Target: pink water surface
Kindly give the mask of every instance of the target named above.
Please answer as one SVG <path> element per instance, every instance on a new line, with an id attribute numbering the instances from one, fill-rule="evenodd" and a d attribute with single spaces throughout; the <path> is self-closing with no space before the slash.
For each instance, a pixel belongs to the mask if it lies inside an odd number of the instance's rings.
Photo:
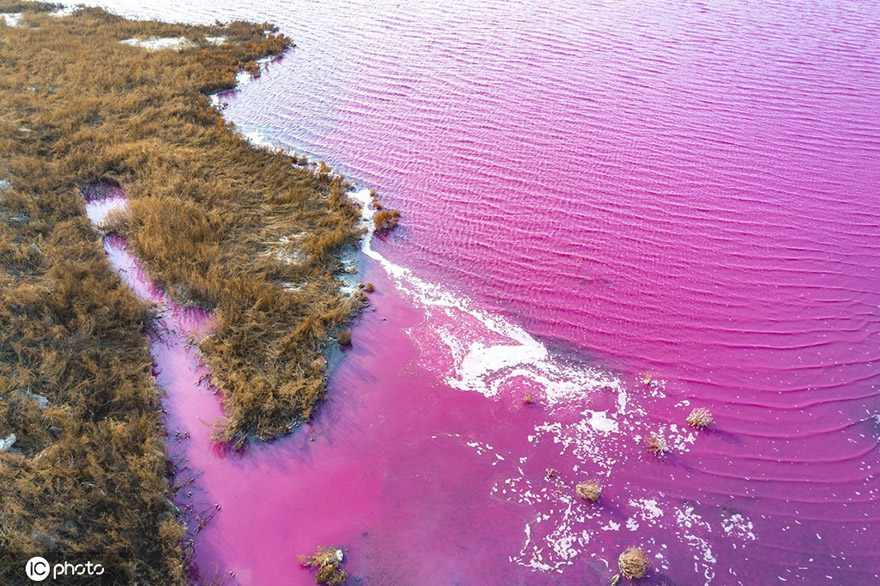
<path id="1" fill-rule="evenodd" d="M 243 584 L 308 583 L 291 557 L 321 544 L 345 545 L 352 573 L 370 584 L 598 584 L 606 580 L 619 550 L 642 544 L 655 561 L 649 584 L 869 583 L 880 582 L 877 359 L 880 331 L 880 8 L 876 3 L 827 0 L 812 2 L 462 2 L 458 3 L 219 1 L 212 2 L 113 0 L 102 3 L 128 15 L 203 22 L 240 18 L 275 21 L 299 46 L 239 93 L 224 96 L 226 116 L 250 136 L 326 160 L 403 211 L 403 229 L 366 249 L 362 278 L 377 283 L 374 309 L 357 324 L 354 350 L 332 360 L 330 399 L 312 428 L 239 457 L 217 454 L 195 430 L 187 451 L 209 500 L 222 501 L 222 509 L 195 541 L 199 566 L 232 569 Z M 607 487 L 600 506 L 586 506 L 570 496 L 573 483 L 591 475 Z M 644 455 L 640 439 L 655 429 L 670 438 L 674 451 L 661 462 Z M 693 406 L 712 408 L 717 420 L 710 432 L 693 433 L 681 425 Z M 218 415 L 211 395 L 179 412 L 180 423 Z M 562 490 L 543 478 L 547 466 L 560 470 Z M 538 398 L 532 408 L 521 405 L 526 392 Z"/>

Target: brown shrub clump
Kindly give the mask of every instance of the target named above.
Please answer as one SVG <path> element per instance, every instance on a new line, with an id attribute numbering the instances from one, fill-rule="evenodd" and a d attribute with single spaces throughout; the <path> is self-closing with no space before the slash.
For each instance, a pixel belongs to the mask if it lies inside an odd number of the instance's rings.
<path id="1" fill-rule="evenodd" d="M 634 581 L 639 580 L 645 577 L 650 566 L 650 561 L 642 548 L 638 547 L 630 547 L 619 556 L 618 563 L 619 575 L 615 577 L 617 582 L 621 578 Z"/>
<path id="2" fill-rule="evenodd" d="M 337 341 L 340 346 L 352 346 L 352 335 L 350 330 L 344 330 L 346 331 L 339 332 L 337 336 Z"/>
<path id="3" fill-rule="evenodd" d="M 595 502 L 599 500 L 602 490 L 599 481 L 595 480 L 587 480 L 576 485 L 576 493 L 581 499 Z"/>
<path id="4" fill-rule="evenodd" d="M 358 213 L 347 200 L 345 179 L 298 167 L 294 158 L 247 144 L 210 104 L 207 93 L 235 87 L 235 73 L 256 58 L 281 54 L 291 41 L 269 26 L 238 22 L 210 27 L 127 21 L 99 9 L 85 8 L 67 17 L 46 16 L 43 4 L 0 0 L 0 12 L 24 12 L 21 28 L 0 27 L 0 277 L 0 437 L 16 434 L 17 442 L 0 456 L 0 584 L 21 583 L 24 563 L 34 555 L 104 564 L 106 584 L 181 584 L 187 581 L 185 531 L 170 500 L 158 391 L 150 374 L 151 358 L 142 332 L 151 316 L 110 269 L 98 239 L 85 216 L 79 191 L 85 184 L 120 184 L 131 199 L 130 213 L 113 219 L 113 229 L 125 235 L 152 275 L 180 300 L 212 308 L 217 316 L 217 329 L 200 347 L 223 394 L 228 421 L 222 439 L 267 438 L 289 431 L 291 422 L 308 419 L 325 389 L 325 369 L 312 367 L 334 332 L 351 318 L 356 307 L 335 283 L 339 250 L 358 241 Z M 147 51 L 118 41 L 154 37 L 185 37 L 189 42 L 180 50 Z M 226 44 L 214 46 L 205 37 L 226 36 Z M 283 283 L 306 283 L 295 291 L 286 290 Z M 295 249 L 276 254 L 280 242 Z"/>
<path id="5" fill-rule="evenodd" d="M 311 568 L 316 570 L 315 579 L 317 584 L 336 586 L 343 584 L 347 580 L 348 576 L 347 572 L 340 567 L 343 560 L 343 553 L 341 549 L 330 547 L 319 547 L 314 555 L 302 555 L 299 557 L 302 567 L 307 568 Z"/>
<path id="6" fill-rule="evenodd" d="M 705 408 L 695 408 L 688 416 L 686 421 L 692 427 L 700 429 L 708 428 L 709 426 L 714 420 L 713 416 L 709 410 Z"/>

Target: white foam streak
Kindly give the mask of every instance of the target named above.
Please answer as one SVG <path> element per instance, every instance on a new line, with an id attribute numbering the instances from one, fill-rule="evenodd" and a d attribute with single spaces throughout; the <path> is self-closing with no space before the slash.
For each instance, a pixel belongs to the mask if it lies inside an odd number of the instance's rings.
<path id="1" fill-rule="evenodd" d="M 433 325 L 436 338 L 442 342 L 452 359 L 444 376 L 447 385 L 460 390 L 478 392 L 488 397 L 497 396 L 505 382 L 518 378 L 529 380 L 550 404 L 570 399 L 580 399 L 597 387 L 615 383 L 608 375 L 594 370 L 564 365 L 555 359 L 544 345 L 521 328 L 499 316 L 478 308 L 468 299 L 457 295 L 442 287 L 419 278 L 409 269 L 392 262 L 372 247 L 372 218 L 374 214 L 369 190 L 363 189 L 350 194 L 362 205 L 362 218 L 369 229 L 361 244 L 362 253 L 381 265 L 400 291 L 428 311 L 427 322 L 431 322 L 432 312 L 442 311 Z M 625 399 L 621 399 L 621 406 L 625 406 Z"/>

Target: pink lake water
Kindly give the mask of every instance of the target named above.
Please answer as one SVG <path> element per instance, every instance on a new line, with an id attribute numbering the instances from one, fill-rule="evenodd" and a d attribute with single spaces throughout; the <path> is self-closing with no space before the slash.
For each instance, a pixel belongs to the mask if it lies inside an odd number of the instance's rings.
<path id="1" fill-rule="evenodd" d="M 230 455 L 210 444 L 208 425 L 221 414 L 217 398 L 201 378 L 204 372 L 184 324 L 176 341 L 153 345 L 169 418 L 170 441 L 198 474 L 192 488 L 200 511 L 222 506 L 194 541 L 201 577 L 233 571 L 232 584 L 309 584 L 313 579 L 295 560 L 320 545 L 344 546 L 348 571 L 367 584 L 601 584 L 611 577 L 617 554 L 630 545 L 642 545 L 654 561 L 648 584 L 868 584 L 880 581 L 878 338 L 880 327 L 880 5 L 848 1 L 768 2 L 475 2 L 452 3 L 340 2 L 113 0 L 103 4 L 127 16 L 201 22 L 238 18 L 273 21 L 299 45 L 240 92 L 224 96 L 225 113 L 246 135 L 329 163 L 403 213 L 403 226 L 389 237 L 365 241 L 359 278 L 376 284 L 372 309 L 356 323 L 353 350 L 332 356 L 329 399 L 314 423 L 282 441 Z M 603 498 L 593 506 L 574 497 L 573 484 L 591 476 L 604 482 Z M 687 429 L 683 420 L 694 406 L 710 407 L 717 421 L 707 433 Z M 642 439 L 653 430 L 666 436 L 673 449 L 662 461 L 643 452 Z M 559 469 L 558 480 L 546 480 L 545 469 Z"/>

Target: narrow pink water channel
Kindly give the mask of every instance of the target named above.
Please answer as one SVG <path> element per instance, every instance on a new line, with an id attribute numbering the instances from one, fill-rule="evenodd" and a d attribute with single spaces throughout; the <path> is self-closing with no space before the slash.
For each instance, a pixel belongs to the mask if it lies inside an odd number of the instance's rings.
<path id="1" fill-rule="evenodd" d="M 343 545 L 347 551 L 346 565 L 355 577 L 377 584 L 519 583 L 532 574 L 509 561 L 523 546 L 523 527 L 534 520 L 534 511 L 521 498 L 560 507 L 567 524 L 594 517 L 598 509 L 573 502 L 573 483 L 584 475 L 565 472 L 555 481 L 544 480 L 546 469 L 572 459 L 558 456 L 556 449 L 534 450 L 533 438 L 522 434 L 547 418 L 545 407 L 523 405 L 519 392 L 511 401 L 488 401 L 478 393 L 463 393 L 429 381 L 435 377 L 415 364 L 418 354 L 406 331 L 421 326 L 424 314 L 394 291 L 394 283 L 375 265 L 363 276 L 376 284 L 377 309 L 362 316 L 354 346 L 344 358 L 336 354 L 331 396 L 317 421 L 288 439 L 234 453 L 211 440 L 212 425 L 223 413 L 195 343 L 210 332 L 211 315 L 205 310 L 181 307 L 153 283 L 120 236 L 106 235 L 103 242 L 108 258 L 123 280 L 140 299 L 155 304 L 158 316 L 148 332 L 157 384 L 162 389 L 169 449 L 180 471 L 177 481 L 195 478 L 181 491 L 177 504 L 187 512 L 195 542 L 196 580 L 225 576 L 229 583 L 255 584 L 310 583 L 313 578 L 297 566 L 296 553 L 310 553 L 319 545 Z M 110 211 L 126 206 L 123 192 L 110 188 L 87 193 L 86 206 L 91 221 L 99 227 Z M 597 554 L 591 562 L 578 564 L 576 575 L 606 576 L 605 563 Z M 609 489 L 605 513 L 612 524 L 627 518 L 611 504 L 616 489 Z M 618 402 L 617 382 L 602 379 L 609 386 L 604 403 Z M 518 478 L 499 483 L 499 478 L 513 474 Z M 474 316 L 469 328 L 482 327 Z M 529 389 L 539 399 L 541 390 Z"/>
<path id="2" fill-rule="evenodd" d="M 353 351 L 332 357 L 329 400 L 312 427 L 241 456 L 216 452 L 205 427 L 220 411 L 208 389 L 163 382 L 163 375 L 199 379 L 184 360 L 178 367 L 161 365 L 160 382 L 169 389 L 169 428 L 192 431 L 183 443 L 206 502 L 223 508 L 196 538 L 196 557 L 203 574 L 216 566 L 243 584 L 310 583 L 294 556 L 324 544 L 346 547 L 347 567 L 367 584 L 604 584 L 618 553 L 641 544 L 655 563 L 647 584 L 871 584 L 880 582 L 880 5 L 843 0 L 402 3 L 395 1 L 102 0 L 125 15 L 212 23 L 216 19 L 272 20 L 297 41 L 298 48 L 268 67 L 259 81 L 223 97 L 225 115 L 253 139 L 326 160 L 403 212 L 403 227 L 386 240 L 365 242 L 361 279 L 375 282 L 378 293 L 356 328 Z M 595 476 L 607 487 L 598 506 L 578 502 L 572 484 Z M 711 431 L 695 433 L 682 423 L 693 406 L 708 406 L 717 416 Z M 662 461 L 648 457 L 641 440 L 652 431 L 664 433 L 674 450 Z M 545 468 L 559 469 L 562 486 L 544 479 Z M 521 398 L 532 393 L 537 404 L 525 408 Z"/>

